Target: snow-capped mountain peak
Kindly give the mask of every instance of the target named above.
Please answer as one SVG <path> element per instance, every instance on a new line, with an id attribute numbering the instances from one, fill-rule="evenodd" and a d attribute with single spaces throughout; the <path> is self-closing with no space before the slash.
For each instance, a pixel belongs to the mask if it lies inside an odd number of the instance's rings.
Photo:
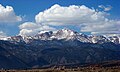
<path id="1" fill-rule="evenodd" d="M 109 42 L 111 41 L 107 38 L 101 35 L 95 36 L 96 35 L 92 35 L 91 37 L 90 35 L 90 38 L 93 44 L 94 43 L 100 43 Z"/>
<path id="2" fill-rule="evenodd" d="M 120 36 L 111 36 L 109 37 L 101 35 L 97 36 L 99 35 L 95 36 L 97 35 L 91 35 L 91 36 L 83 34 L 84 33 L 79 33 L 69 29 L 65 28 L 57 31 L 42 31 L 38 33 L 34 36 L 22 36 L 18 35 L 18 36 L 7 37 L 3 39 L 4 38 L 0 39 L 1 40 L 6 40 L 11 41 L 16 43 L 17 42 L 23 42 L 28 43 L 35 40 L 54 40 L 52 39 L 60 40 L 64 39 L 65 40 L 73 40 L 71 41 L 77 40 L 81 42 L 92 43 L 99 43 L 112 42 L 116 44 L 120 44 Z"/>
<path id="3" fill-rule="evenodd" d="M 120 36 L 112 36 L 108 38 L 110 39 L 109 40 L 114 43 L 119 44 L 120 44 Z"/>
<path id="4" fill-rule="evenodd" d="M 75 37 L 77 32 L 73 31 L 69 29 L 65 29 L 67 28 L 59 30 L 55 33 L 55 31 L 52 36 L 51 37 L 51 38 L 62 39 L 70 39 L 74 37 L 74 35 Z"/>

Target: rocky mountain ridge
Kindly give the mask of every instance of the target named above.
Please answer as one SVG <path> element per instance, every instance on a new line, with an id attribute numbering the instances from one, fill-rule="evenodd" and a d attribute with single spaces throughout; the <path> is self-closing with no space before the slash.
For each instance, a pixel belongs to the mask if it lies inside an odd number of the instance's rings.
<path id="1" fill-rule="evenodd" d="M 68 40 L 77 40 L 81 42 L 90 43 L 99 43 L 112 42 L 116 44 L 120 44 L 120 36 L 112 36 L 108 37 L 110 36 L 96 35 L 89 35 L 91 36 L 80 33 L 74 31 L 69 29 L 60 29 L 62 30 L 54 31 L 42 31 L 37 34 L 34 36 L 21 36 L 21 35 L 9 37 L 3 38 L 0 40 L 5 40 L 17 42 L 23 42 L 27 43 L 32 40 L 55 40 L 53 39 L 59 40 L 63 39 Z"/>
<path id="2" fill-rule="evenodd" d="M 29 68 L 39 68 L 52 66 L 56 66 L 63 65 L 63 66 L 68 65 L 68 66 L 75 65 L 83 65 L 87 63 L 88 64 L 100 63 L 106 61 L 113 61 L 120 60 L 120 50 L 119 37 L 113 37 L 109 38 L 104 36 L 90 36 L 79 33 L 68 29 L 63 29 L 54 32 L 52 31 L 45 32 L 41 32 L 37 34 L 34 36 L 18 36 L 8 37 L 3 40 L 0 40 L 0 68 L 7 69 L 15 69 L 15 68 L 19 69 L 24 68 L 24 69 Z"/>

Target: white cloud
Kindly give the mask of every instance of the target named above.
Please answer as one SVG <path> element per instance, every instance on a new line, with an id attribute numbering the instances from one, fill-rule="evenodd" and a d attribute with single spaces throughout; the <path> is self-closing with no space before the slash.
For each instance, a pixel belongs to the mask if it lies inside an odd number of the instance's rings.
<path id="1" fill-rule="evenodd" d="M 18 27 L 21 29 L 19 35 L 30 36 L 36 35 L 39 31 L 48 31 L 57 30 L 55 28 L 45 25 L 41 25 L 36 23 L 30 22 L 26 22 L 22 24 Z"/>
<path id="2" fill-rule="evenodd" d="M 0 31 L 0 38 L 2 38 L 6 37 L 6 33 L 5 33 L 2 31 Z"/>
<path id="3" fill-rule="evenodd" d="M 38 32 L 35 30 L 24 29 L 20 30 L 20 31 L 19 35 L 27 36 L 31 36 L 36 34 Z"/>
<path id="4" fill-rule="evenodd" d="M 65 26 L 69 25 L 73 26 L 77 25 L 77 27 L 80 27 L 80 31 L 83 32 L 90 32 L 92 34 L 112 34 L 116 35 L 120 34 L 120 21 L 118 20 L 111 20 L 107 18 L 108 13 L 106 12 L 104 12 L 109 10 L 111 9 L 107 9 L 104 11 L 99 11 L 93 8 L 89 8 L 84 5 L 79 6 L 73 5 L 67 6 L 69 7 L 64 7 L 57 4 L 56 4 L 54 5 L 48 9 L 42 12 L 38 12 L 40 13 L 35 16 L 36 23 L 30 22 L 26 22 L 20 25 L 19 27 L 21 30 L 19 34 L 22 35 L 34 35 L 40 31 L 45 30 L 56 30 L 56 28 L 53 28 L 53 27 L 58 26 Z M 50 26 L 54 26 L 52 27 Z"/>
<path id="5" fill-rule="evenodd" d="M 90 24 L 90 23 L 87 24 L 82 27 L 81 26 L 81 31 L 84 32 L 91 32 L 91 34 L 120 34 L 120 27 L 119 29 L 120 25 L 120 21 L 113 20 L 110 20 L 106 21 L 95 23 Z"/>
<path id="6" fill-rule="evenodd" d="M 37 24 L 32 22 L 26 22 L 22 24 L 18 27 L 21 29 L 33 29 L 41 27 Z"/>
<path id="7" fill-rule="evenodd" d="M 104 9 L 104 11 L 108 11 L 112 9 L 112 6 L 108 5 L 107 6 L 101 5 L 100 5 L 97 7 Z"/>
<path id="8" fill-rule="evenodd" d="M 55 26 L 59 25 L 63 25 L 78 24 L 87 23 L 94 22 L 98 22 L 99 20 L 102 21 L 100 20 L 105 20 L 104 15 L 107 13 L 103 12 L 98 12 L 94 9 L 91 9 L 83 5 L 80 6 L 72 5 L 68 7 L 63 7 L 57 4 L 54 5 L 50 8 L 44 11 L 39 13 L 39 14 L 36 15 L 35 19 L 37 23 L 39 23 L 51 25 L 55 25 Z"/>
<path id="9" fill-rule="evenodd" d="M 111 20 L 107 18 L 107 17 L 109 13 L 105 12 L 106 11 L 112 10 L 111 9 L 112 7 L 108 5 L 107 7 L 106 5 L 106 7 L 102 5 L 98 7 L 105 9 L 103 10 L 105 11 L 100 11 L 93 8 L 89 8 L 84 5 L 79 6 L 73 5 L 67 6 L 69 7 L 64 7 L 57 4 L 54 5 L 50 8 L 42 12 L 38 12 L 40 13 L 36 15 L 35 18 L 35 19 L 37 23 L 41 23 L 43 25 L 51 25 L 55 26 L 68 25 L 78 25 L 80 27 L 80 31 L 83 32 L 90 32 L 92 34 L 120 34 L 120 28 L 119 30 L 120 25 L 120 21 L 118 20 Z"/>
<path id="10" fill-rule="evenodd" d="M 22 18 L 21 17 L 16 15 L 13 8 L 14 7 L 8 6 L 5 7 L 0 4 L 0 22 L 4 23 L 13 22 L 18 22 L 22 20 Z"/>

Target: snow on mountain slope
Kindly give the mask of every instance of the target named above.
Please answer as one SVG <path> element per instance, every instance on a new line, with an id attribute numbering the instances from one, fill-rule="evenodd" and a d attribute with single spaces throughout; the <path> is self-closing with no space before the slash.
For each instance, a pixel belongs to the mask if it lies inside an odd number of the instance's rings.
<path id="1" fill-rule="evenodd" d="M 59 30 L 51 36 L 51 38 L 62 39 L 72 39 L 76 34 L 77 33 L 73 31 L 68 29 L 61 29 L 63 30 Z"/>
<path id="2" fill-rule="evenodd" d="M 120 36 L 111 36 L 113 37 L 109 37 L 109 40 L 114 43 L 116 44 L 120 44 Z"/>
<path id="3" fill-rule="evenodd" d="M 100 35 L 99 36 L 95 36 L 94 35 L 90 36 L 90 38 L 93 44 L 94 43 L 99 43 L 110 42 L 110 40 L 105 37 Z"/>
<path id="4" fill-rule="evenodd" d="M 93 35 L 89 36 L 81 33 L 76 32 L 72 30 L 65 28 L 66 29 L 62 29 L 57 31 L 42 31 L 38 33 L 34 36 L 19 36 L 21 35 L 17 36 L 13 36 L 11 37 L 1 38 L 0 40 L 6 40 L 14 42 L 23 42 L 28 43 L 34 40 L 54 40 L 52 39 L 61 40 L 61 39 L 68 40 L 73 40 L 71 41 L 77 40 L 81 42 L 92 43 L 99 43 L 112 42 L 116 44 L 120 44 L 120 36 L 112 36 L 108 37 L 100 35 L 98 36 Z"/>

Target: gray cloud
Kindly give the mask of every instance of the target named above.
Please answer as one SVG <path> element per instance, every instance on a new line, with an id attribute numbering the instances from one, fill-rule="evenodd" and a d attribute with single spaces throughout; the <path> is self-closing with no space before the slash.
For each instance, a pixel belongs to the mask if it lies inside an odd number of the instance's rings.
<path id="1" fill-rule="evenodd" d="M 0 31 L 0 38 L 2 38 L 6 37 L 6 33 L 5 33 L 2 31 Z"/>
<path id="2" fill-rule="evenodd" d="M 108 5 L 107 6 L 101 5 L 100 5 L 97 7 L 104 9 L 104 11 L 108 11 L 112 9 L 112 6 Z"/>

